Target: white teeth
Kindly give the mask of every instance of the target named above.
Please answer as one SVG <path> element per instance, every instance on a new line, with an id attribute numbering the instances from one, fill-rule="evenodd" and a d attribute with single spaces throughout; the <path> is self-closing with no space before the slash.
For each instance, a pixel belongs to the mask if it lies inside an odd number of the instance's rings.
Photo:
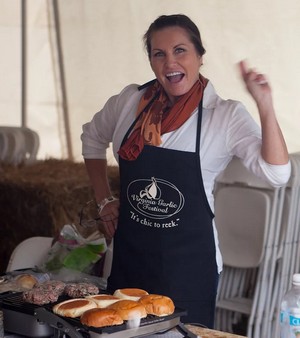
<path id="1" fill-rule="evenodd" d="M 179 72 L 174 72 L 166 74 L 167 77 L 176 76 L 176 75 L 180 75 L 183 73 Z"/>

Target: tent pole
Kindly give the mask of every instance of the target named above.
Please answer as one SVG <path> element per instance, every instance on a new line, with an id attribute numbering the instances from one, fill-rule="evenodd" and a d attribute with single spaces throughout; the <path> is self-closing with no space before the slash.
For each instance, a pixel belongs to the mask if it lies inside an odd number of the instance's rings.
<path id="1" fill-rule="evenodd" d="M 68 155 L 68 159 L 73 160 L 73 155 L 71 138 L 70 133 L 70 126 L 68 108 L 67 96 L 65 76 L 64 70 L 63 57 L 63 53 L 61 39 L 60 28 L 59 11 L 58 4 L 57 0 L 53 0 L 53 6 L 55 26 L 55 30 L 57 46 L 58 55 L 59 71 L 61 87 L 62 95 L 62 105 L 63 111 L 64 121 L 66 136 L 67 149 Z"/>
<path id="2" fill-rule="evenodd" d="M 26 41 L 27 35 L 27 21 L 26 19 L 27 15 L 26 0 L 21 0 L 21 125 L 22 127 L 26 127 L 27 123 L 27 47 L 27 39 Z"/>

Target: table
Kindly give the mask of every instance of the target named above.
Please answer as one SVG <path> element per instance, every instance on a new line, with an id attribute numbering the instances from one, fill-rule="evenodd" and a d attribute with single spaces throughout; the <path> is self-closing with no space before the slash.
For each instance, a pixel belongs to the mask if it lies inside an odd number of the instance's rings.
<path id="1" fill-rule="evenodd" d="M 217 331 L 198 327 L 189 325 L 187 325 L 188 329 L 195 334 L 201 338 L 245 338 L 245 336 L 236 335 L 234 334 Z M 153 335 L 144 338 L 178 338 L 183 337 L 182 335 L 177 332 L 170 332 L 165 334 Z M 23 338 L 24 336 L 6 333 L 4 337 L 5 338 Z"/>
<path id="2" fill-rule="evenodd" d="M 214 330 L 207 329 L 190 325 L 186 325 L 187 328 L 192 332 L 202 338 L 245 338 L 245 336 L 236 335 L 231 333 L 227 333 Z"/>

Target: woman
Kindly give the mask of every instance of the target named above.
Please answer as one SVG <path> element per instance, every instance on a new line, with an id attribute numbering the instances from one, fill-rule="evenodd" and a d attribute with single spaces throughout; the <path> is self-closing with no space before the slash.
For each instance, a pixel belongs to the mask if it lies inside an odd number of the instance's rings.
<path id="1" fill-rule="evenodd" d="M 231 100 L 225 101 L 217 95 L 210 81 L 199 74 L 205 52 L 198 29 L 190 19 L 182 14 L 158 17 L 143 36 L 150 63 L 156 79 L 142 86 L 129 85 L 120 94 L 110 98 L 102 110 L 95 115 L 92 121 L 83 126 L 83 154 L 103 224 L 103 230 L 108 240 L 114 239 L 114 251 L 112 269 L 108 282 L 109 291 L 125 287 L 140 287 L 150 292 L 169 295 L 178 307 L 186 309 L 188 314 L 182 321 L 197 322 L 213 328 L 217 284 L 222 265 L 213 218 L 213 187 L 216 176 L 223 170 L 234 156 L 238 156 L 249 169 L 275 186 L 285 185 L 291 172 L 287 149 L 275 116 L 270 87 L 264 75 L 247 68 L 245 62 L 240 62 L 240 70 L 247 89 L 257 104 L 261 122 L 261 130 L 250 116 L 241 103 Z M 106 149 L 112 140 L 115 157 L 119 163 L 121 188 L 119 200 L 112 198 L 106 174 Z"/>

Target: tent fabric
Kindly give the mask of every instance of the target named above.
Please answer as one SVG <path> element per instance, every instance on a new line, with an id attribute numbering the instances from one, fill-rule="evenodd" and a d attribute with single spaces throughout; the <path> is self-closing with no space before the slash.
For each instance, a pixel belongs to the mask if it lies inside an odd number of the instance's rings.
<path id="1" fill-rule="evenodd" d="M 300 2 L 296 0 L 247 0 L 243 1 L 237 0 L 222 1 L 218 0 L 125 0 L 70 0 L 58 1 L 60 33 L 66 88 L 66 93 L 70 126 L 68 131 L 64 118 L 63 101 L 53 6 L 54 1 L 26 0 L 27 28 L 26 34 L 27 50 L 26 66 L 27 82 L 26 119 L 28 127 L 36 131 L 40 138 L 39 158 L 67 158 L 69 154 L 66 133 L 70 133 L 72 152 L 75 161 L 82 161 L 80 136 L 82 124 L 91 119 L 94 113 L 98 111 L 109 97 L 118 93 L 127 83 L 143 83 L 154 78 L 142 42 L 142 37 L 151 22 L 161 14 L 183 13 L 191 17 L 199 27 L 206 50 L 202 69 L 203 75 L 209 78 L 223 98 L 237 99 L 243 102 L 257 121 L 259 121 L 256 107 L 252 99 L 246 91 L 240 78 L 236 64 L 240 60 L 246 58 L 250 65 L 266 73 L 271 82 L 274 94 L 274 102 L 278 118 L 287 142 L 289 152 L 300 151 L 300 140 L 297 134 L 300 123 L 298 92 L 300 81 L 300 47 L 297 43 L 300 38 Z M 2 80 L 0 86 L 0 126 L 21 126 L 21 1 L 0 0 L 0 34 L 1 52 L 0 73 Z"/>

